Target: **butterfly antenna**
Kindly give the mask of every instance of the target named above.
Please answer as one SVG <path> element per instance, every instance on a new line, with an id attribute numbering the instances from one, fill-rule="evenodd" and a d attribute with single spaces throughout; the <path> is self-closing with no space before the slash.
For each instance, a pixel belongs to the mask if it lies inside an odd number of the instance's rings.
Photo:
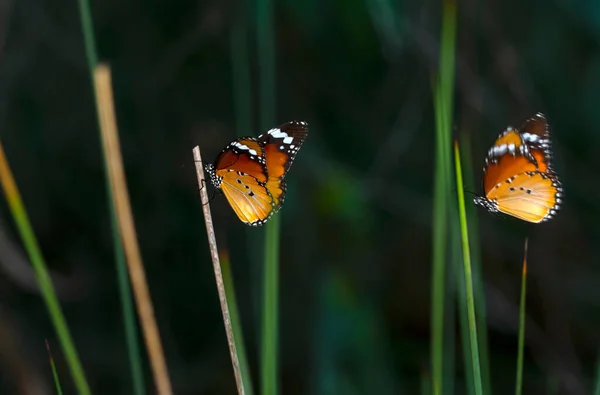
<path id="1" fill-rule="evenodd" d="M 469 190 L 465 189 L 464 190 L 464 186 L 463 188 L 465 193 L 468 194 L 472 195 L 473 196 L 478 196 L 478 194 Z"/>
<path id="2" fill-rule="evenodd" d="M 473 196 L 478 196 L 478 194 L 469 190 L 465 189 L 465 186 L 463 186 L 463 190 L 465 194 L 469 194 Z M 453 192 L 457 192 L 457 190 L 456 188 L 452 188 L 451 191 Z"/>

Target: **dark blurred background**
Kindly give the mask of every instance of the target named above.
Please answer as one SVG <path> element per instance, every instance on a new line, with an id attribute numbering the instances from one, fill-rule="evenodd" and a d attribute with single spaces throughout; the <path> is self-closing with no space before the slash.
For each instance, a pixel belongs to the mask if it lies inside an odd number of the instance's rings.
<path id="1" fill-rule="evenodd" d="M 441 2 L 376 0 L 305 1 L 275 0 L 276 124 L 295 119 L 309 122 L 309 136 L 288 176 L 289 191 L 281 216 L 280 370 L 282 394 L 416 394 L 429 372 L 429 337 L 433 167 L 435 126 L 431 83 L 437 67 Z M 458 2 L 458 25 L 455 128 L 468 163 L 466 190 L 480 194 L 481 167 L 491 142 L 508 125 L 518 126 L 537 111 L 545 112 L 551 125 L 556 167 L 566 193 L 560 214 L 547 224 L 533 225 L 478 209 L 477 227 L 471 229 L 479 239 L 487 309 L 493 387 L 495 395 L 514 391 L 520 280 L 524 238 L 529 237 L 528 313 L 524 389 L 527 394 L 589 394 L 600 345 L 600 1 L 464 1 Z M 191 150 L 197 144 L 209 160 L 239 134 L 259 135 L 259 63 L 256 41 L 256 4 L 231 1 L 106 1 L 91 2 L 99 58 L 111 64 L 121 143 L 138 235 L 174 388 L 177 394 L 234 394 L 235 388 L 207 244 Z M 90 383 L 95 394 L 129 394 L 130 383 L 95 107 L 76 1 L 0 0 L 0 136 L 57 289 Z M 3 194 L 0 203 L 0 394 L 53 394 L 44 338 L 49 340 L 66 393 L 73 393 L 71 379 Z M 258 385 L 262 229 L 251 229 L 240 223 L 222 195 L 211 202 L 220 247 L 229 249 L 250 361 Z M 455 394 L 465 393 L 460 337 L 456 334 Z M 247 93 L 250 118 L 236 115 L 236 94 L 242 104 Z M 249 86 L 240 93 L 239 72 L 249 71 Z M 153 383 L 147 369 L 148 389 Z"/>

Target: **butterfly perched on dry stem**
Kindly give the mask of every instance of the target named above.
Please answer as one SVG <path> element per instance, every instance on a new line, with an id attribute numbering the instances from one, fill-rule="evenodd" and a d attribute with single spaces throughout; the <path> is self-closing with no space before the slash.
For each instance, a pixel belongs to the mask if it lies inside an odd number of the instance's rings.
<path id="1" fill-rule="evenodd" d="M 252 137 L 243 137 L 235 140 L 225 147 L 218 156 L 214 164 L 207 164 L 205 168 L 213 185 L 222 192 L 241 221 L 252 226 L 261 226 L 275 213 L 282 207 L 286 192 L 285 176 L 293 162 L 297 153 L 307 137 L 308 126 L 306 122 L 300 121 L 291 121 L 272 129 L 256 138 Z"/>
<path id="2" fill-rule="evenodd" d="M 493 212 L 501 212 L 529 222 L 535 223 L 544 222 L 554 217 L 562 202 L 562 188 L 557 175 L 550 164 L 552 155 L 548 122 L 543 114 L 538 113 L 525 122 L 519 130 L 509 127 L 499 135 L 494 144 L 488 152 L 483 171 L 483 187 L 485 196 L 473 198 L 475 203 L 484 207 Z"/>

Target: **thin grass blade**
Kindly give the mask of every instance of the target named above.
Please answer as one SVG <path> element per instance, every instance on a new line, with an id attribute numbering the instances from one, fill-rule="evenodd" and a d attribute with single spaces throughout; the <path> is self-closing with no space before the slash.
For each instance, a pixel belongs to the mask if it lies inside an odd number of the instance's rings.
<path id="1" fill-rule="evenodd" d="M 438 395 L 442 393 L 442 385 L 444 381 L 443 364 L 444 313 L 445 281 L 445 267 L 447 232 L 447 185 L 444 168 L 444 164 L 443 123 L 441 96 L 440 89 L 436 89 L 435 93 L 436 113 L 436 167 L 434 189 L 433 228 L 433 250 L 432 289 L 431 350 L 432 372 L 431 379 L 433 390 L 433 394 Z"/>
<path id="2" fill-rule="evenodd" d="M 107 158 L 106 153 L 103 149 L 103 156 L 105 172 L 105 183 L 112 234 L 116 269 L 123 320 L 133 394 L 138 395 L 147 394 L 143 374 L 142 361 L 132 296 L 131 288 L 125 258 L 124 248 L 120 236 L 114 203 L 112 198 L 113 194 L 112 187 L 109 178 Z M 83 32 L 86 55 L 90 76 L 93 76 L 98 60 L 94 37 L 93 21 L 88 0 L 79 0 L 80 19 Z M 97 121 L 100 129 L 100 116 L 97 111 Z M 97 98 L 96 86 L 92 84 L 93 89 Z"/>
<path id="3" fill-rule="evenodd" d="M 490 372 L 489 351 L 487 332 L 487 324 L 484 287 L 482 271 L 480 244 L 477 217 L 475 207 L 472 203 L 466 206 L 467 221 L 468 227 L 471 231 L 469 237 L 473 276 L 476 317 L 478 332 L 479 347 L 483 392 L 487 395 L 492 395 Z M 474 168 L 471 157 L 470 141 L 467 134 L 462 131 L 460 140 L 463 151 L 467 153 L 462 159 L 466 185 L 473 186 L 475 185 L 473 178 Z"/>
<path id="4" fill-rule="evenodd" d="M 444 379 L 442 389 L 444 395 L 453 395 L 455 391 L 456 373 L 456 363 L 457 343 L 456 338 L 457 334 L 456 327 L 457 316 L 456 312 L 457 290 L 458 284 L 455 271 L 451 270 L 454 267 L 459 266 L 461 259 L 460 235 L 451 231 L 449 235 L 449 242 L 450 246 L 449 251 L 449 263 L 451 267 L 447 267 L 446 274 L 445 307 L 444 338 L 444 363 L 443 367 L 444 371 Z M 458 229 L 458 215 L 455 209 L 453 210 L 449 201 L 449 229 Z"/>
<path id="5" fill-rule="evenodd" d="M 267 224 L 265 244 L 264 287 L 262 341 L 261 366 L 262 375 L 262 395 L 276 395 L 278 392 L 277 363 L 278 365 L 278 309 L 279 265 L 278 259 L 279 253 L 279 219 L 276 217 Z"/>
<path id="6" fill-rule="evenodd" d="M 471 359 L 474 383 L 475 390 L 475 394 L 479 395 L 483 394 L 481 378 L 481 371 L 479 359 L 479 354 L 473 290 L 473 283 L 470 254 L 469 240 L 464 197 L 462 172 L 458 142 L 456 140 L 455 145 L 455 158 L 456 180 L 458 199 L 459 214 L 461 229 L 461 234 L 463 250 L 463 256 L 465 285 L 467 304 L 467 313 L 469 324 L 469 340 L 471 352 Z"/>
<path id="7" fill-rule="evenodd" d="M 456 292 L 459 315 L 461 342 L 464 361 L 464 368 L 466 393 L 470 395 L 474 395 L 475 391 L 474 386 L 474 381 L 472 365 L 470 362 L 471 349 L 469 339 L 469 324 L 467 308 L 467 301 L 465 289 L 465 276 L 463 260 L 461 259 L 454 263 L 455 276 L 456 280 Z"/>
<path id="8" fill-rule="evenodd" d="M 522 391 L 523 369 L 524 348 L 525 342 L 526 295 L 527 262 L 528 241 L 526 238 L 524 249 L 524 257 L 522 271 L 522 278 L 520 302 L 519 326 L 518 345 L 517 371 L 516 372 L 516 384 L 515 395 L 521 395 Z"/>
<path id="9" fill-rule="evenodd" d="M 448 221 L 450 196 L 451 174 L 451 138 L 455 65 L 456 7 L 453 1 L 444 1 L 441 34 L 439 77 L 434 92 L 434 99 L 436 119 L 436 156 L 434 190 L 433 224 L 432 293 L 431 345 L 432 381 L 433 393 L 437 395 L 442 393 L 444 380 L 444 298 L 446 294 L 445 287 L 445 264 L 447 253 Z"/>
<path id="10" fill-rule="evenodd" d="M 59 303 L 44 259 L 41 252 L 10 168 L 1 141 L 0 143 L 0 180 L 11 212 L 34 270 L 42 295 L 69 367 L 78 392 L 82 395 L 92 394 L 87 380 L 63 313 Z"/>
<path id="11" fill-rule="evenodd" d="M 595 382 L 594 386 L 593 395 L 600 395 L 600 349 L 599 349 L 597 362 L 596 363 Z"/>
<path id="12" fill-rule="evenodd" d="M 430 395 L 432 392 L 431 378 L 427 371 L 421 371 L 420 378 L 420 394 L 423 395 Z"/>
<path id="13" fill-rule="evenodd" d="M 254 130 L 254 124 L 252 90 L 251 65 L 249 46 L 250 37 L 248 36 L 250 32 L 247 14 L 250 7 L 249 0 L 238 0 L 231 25 L 230 36 L 230 53 L 232 72 L 236 135 L 239 137 L 255 135 Z M 264 250 L 264 234 L 248 227 L 245 231 L 246 235 L 247 262 L 252 269 L 250 282 L 258 285 L 252 295 L 253 307 L 259 312 L 262 304 L 262 266 L 264 262 L 263 256 Z"/>
<path id="14" fill-rule="evenodd" d="M 62 395 L 62 391 L 59 378 L 52 356 L 49 344 L 47 340 L 46 341 L 46 347 L 48 354 L 49 359 L 49 363 L 50 363 L 53 376 L 53 381 L 54 381 L 57 392 L 58 395 Z"/>
<path id="15" fill-rule="evenodd" d="M 112 188 L 114 204 L 125 253 L 127 257 L 126 261 L 140 321 L 157 391 L 161 395 L 169 395 L 173 393 L 159 332 L 149 291 L 136 232 L 126 180 L 116 121 L 110 69 L 107 65 L 100 64 L 94 71 L 94 78 L 97 108 L 103 145 L 107 160 L 109 177 Z"/>
<path id="16" fill-rule="evenodd" d="M 279 215 L 275 215 L 266 225 L 264 274 L 263 281 L 263 311 L 261 349 L 261 385 L 263 395 L 276 395 L 278 391 L 278 300 L 279 278 Z M 275 50 L 273 12 L 273 0 L 257 0 L 256 23 L 260 84 L 259 88 L 260 106 L 260 124 L 261 130 L 268 130 L 275 122 Z"/>
<path id="17" fill-rule="evenodd" d="M 220 255 L 221 268 L 227 299 L 227 304 L 229 308 L 230 321 L 235 342 L 243 384 L 244 392 L 247 395 L 253 395 L 253 388 L 250 371 L 245 346 L 242 327 L 237 302 L 229 258 L 227 251 L 221 250 Z"/>
<path id="18" fill-rule="evenodd" d="M 236 23 L 233 23 L 230 34 L 230 49 L 233 83 L 233 92 L 235 107 L 236 131 L 236 135 L 240 137 L 252 135 L 252 126 L 253 122 L 252 111 L 252 107 L 250 65 L 250 60 L 248 52 L 247 37 L 247 29 L 243 16 L 243 12 L 238 12 Z"/>

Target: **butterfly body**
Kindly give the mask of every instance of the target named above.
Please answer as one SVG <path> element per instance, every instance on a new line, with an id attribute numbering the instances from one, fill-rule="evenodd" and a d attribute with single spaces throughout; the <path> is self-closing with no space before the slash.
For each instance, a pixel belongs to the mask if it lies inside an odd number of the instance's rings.
<path id="1" fill-rule="evenodd" d="M 217 188 L 221 190 L 241 221 L 252 226 L 259 226 L 263 224 L 282 207 L 285 197 L 286 189 L 285 176 L 307 136 L 308 125 L 301 121 L 291 121 L 272 129 L 256 138 L 252 137 L 242 137 L 232 142 L 221 151 L 214 164 L 205 166 L 212 184 Z"/>
<path id="2" fill-rule="evenodd" d="M 551 149 L 548 125 L 543 114 L 539 113 L 527 121 L 518 131 L 510 127 L 500 134 L 489 151 L 485 161 L 483 182 L 484 196 L 475 197 L 474 202 L 486 208 L 491 212 L 501 212 L 529 222 L 537 223 L 546 221 L 555 216 L 562 201 L 562 188 L 557 176 L 551 166 Z"/>

